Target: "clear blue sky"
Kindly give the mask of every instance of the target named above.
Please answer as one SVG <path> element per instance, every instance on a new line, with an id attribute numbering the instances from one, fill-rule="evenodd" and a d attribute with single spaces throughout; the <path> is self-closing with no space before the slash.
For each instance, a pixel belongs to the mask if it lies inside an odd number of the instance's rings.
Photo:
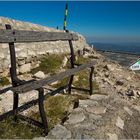
<path id="1" fill-rule="evenodd" d="M 140 42 L 140 1 L 134 1 L 125 2 L 119 1 L 115 2 L 103 1 L 105 2 L 97 1 L 69 1 L 68 3 L 69 9 L 67 23 L 67 29 L 73 30 L 81 33 L 86 36 L 89 41 L 100 42 Z M 59 28 L 63 28 L 64 11 L 65 5 L 65 1 L 54 1 L 50 2 L 48 1 L 40 2 L 42 1 L 31 2 L 25 1 L 27 2 L 22 2 L 18 1 L 14 2 L 4 2 L 0 1 L 0 16 L 4 16 L 24 21 L 27 21 L 39 24 L 48 26 L 53 27 L 59 26 Z"/>

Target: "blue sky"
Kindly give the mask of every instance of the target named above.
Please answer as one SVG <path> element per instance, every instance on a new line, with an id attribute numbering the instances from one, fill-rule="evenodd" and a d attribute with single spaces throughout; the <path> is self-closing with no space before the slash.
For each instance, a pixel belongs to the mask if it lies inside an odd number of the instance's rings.
<path id="1" fill-rule="evenodd" d="M 68 1 L 69 9 L 67 23 L 67 29 L 76 31 L 82 34 L 87 37 L 88 41 L 99 42 L 105 42 L 109 43 L 116 42 L 140 42 L 140 1 L 134 1 L 136 2 L 130 1 L 118 1 L 114 2 L 108 1 Z M 63 26 L 64 12 L 65 5 L 65 1 L 38 1 L 31 2 L 27 1 L 23 2 L 19 1 L 11 2 L 4 2 L 0 1 L 0 16 L 4 16 L 24 21 L 27 21 L 56 28 L 58 25 L 62 30 Z"/>

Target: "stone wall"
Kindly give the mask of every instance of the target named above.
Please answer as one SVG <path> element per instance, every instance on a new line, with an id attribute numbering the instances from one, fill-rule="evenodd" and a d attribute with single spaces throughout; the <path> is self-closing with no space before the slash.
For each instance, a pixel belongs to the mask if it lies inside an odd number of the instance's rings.
<path id="1" fill-rule="evenodd" d="M 38 64 L 38 58 L 39 58 L 43 55 L 48 54 L 52 54 L 65 53 L 69 52 L 69 46 L 67 41 L 57 41 L 53 42 L 46 42 L 28 43 L 17 43 L 15 44 L 16 48 L 16 52 L 17 62 L 19 70 L 21 66 L 26 64 L 30 67 L 33 68 L 37 66 Z M 26 30 L 28 30 L 49 31 L 47 32 L 51 31 L 51 32 L 55 31 L 59 32 L 63 32 L 63 31 L 38 25 L 26 22 L 17 21 L 12 19 L 1 17 L 0 18 L 0 29 L 5 29 L 5 24 L 9 24 L 11 25 L 13 29 Z M 0 75 L 3 76 L 7 76 L 9 67 L 10 67 L 10 56 L 9 51 L 8 44 L 0 44 Z M 87 46 L 85 38 L 81 35 L 77 33 L 78 37 L 79 35 L 79 40 L 73 42 L 75 51 L 76 50 L 82 49 L 86 46 Z"/>

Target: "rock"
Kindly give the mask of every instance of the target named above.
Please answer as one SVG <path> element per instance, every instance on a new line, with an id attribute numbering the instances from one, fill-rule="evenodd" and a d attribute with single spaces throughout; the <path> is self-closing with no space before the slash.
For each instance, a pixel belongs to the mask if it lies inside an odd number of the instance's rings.
<path id="1" fill-rule="evenodd" d="M 75 77 L 74 75 L 73 82 L 73 83 L 77 82 L 79 80 L 79 76 L 77 74 Z"/>
<path id="2" fill-rule="evenodd" d="M 118 140 L 118 138 L 117 134 L 107 133 L 108 138 L 109 136 L 108 140 Z"/>
<path id="3" fill-rule="evenodd" d="M 73 111 L 73 113 L 78 113 L 76 114 L 83 112 L 85 110 L 83 108 L 79 107 L 77 109 L 76 107 Z"/>
<path id="4" fill-rule="evenodd" d="M 33 140 L 48 140 L 44 137 L 34 137 Z"/>
<path id="5" fill-rule="evenodd" d="M 124 125 L 124 121 L 118 116 L 116 124 L 116 126 L 123 130 Z"/>
<path id="6" fill-rule="evenodd" d="M 2 105 L 0 103 L 0 112 L 2 115 L 3 111 L 4 113 L 5 111 Z M 1 99 L 1 98 L 0 97 L 0 99 Z"/>
<path id="7" fill-rule="evenodd" d="M 3 76 L 1 77 L 7 77 L 9 73 L 9 70 L 7 69 L 3 70 L 1 71 L 3 71 L 1 75 Z"/>
<path id="8" fill-rule="evenodd" d="M 100 120 L 102 117 L 103 116 L 99 115 L 89 113 L 88 116 L 89 114 L 89 119 L 96 120 Z"/>
<path id="9" fill-rule="evenodd" d="M 93 95 L 92 96 L 91 94 L 90 99 L 94 100 L 98 100 L 96 101 L 106 99 L 109 97 L 105 95 L 95 94 Z"/>
<path id="10" fill-rule="evenodd" d="M 92 54 L 88 56 L 90 57 L 88 58 L 99 59 L 100 57 L 100 55 L 98 54 Z"/>
<path id="11" fill-rule="evenodd" d="M 13 105 L 13 92 L 10 90 L 8 91 L 2 95 L 0 96 L 1 98 L 0 105 L 1 107 L 0 110 L 1 108 L 0 112 L 3 113 L 8 111 L 12 109 Z"/>
<path id="12" fill-rule="evenodd" d="M 87 131 L 95 130 L 96 126 L 91 122 L 85 122 L 77 124 L 74 126 L 76 129 L 80 129 L 89 130 Z"/>
<path id="13" fill-rule="evenodd" d="M 17 47 L 19 48 L 15 47 L 15 51 L 18 52 L 20 52 L 24 49 L 22 48 L 21 48 Z"/>
<path id="14" fill-rule="evenodd" d="M 0 59 L 4 59 L 5 57 L 4 53 L 0 52 Z"/>
<path id="15" fill-rule="evenodd" d="M 31 70 L 31 63 L 26 63 L 28 64 L 25 64 L 19 67 L 19 73 L 23 74 L 24 73 L 32 71 Z"/>
<path id="16" fill-rule="evenodd" d="M 5 49 L 9 47 L 9 44 L 1 44 L 3 49 Z"/>
<path id="17" fill-rule="evenodd" d="M 101 106 L 95 106 L 93 107 L 87 107 L 86 110 L 87 112 L 99 115 L 102 114 L 106 113 L 106 108 Z"/>
<path id="18" fill-rule="evenodd" d="M 50 84 L 51 86 L 55 85 L 59 83 L 59 81 L 56 81 Z"/>
<path id="19" fill-rule="evenodd" d="M 89 54 L 88 53 L 84 53 L 83 58 L 89 58 Z"/>
<path id="20" fill-rule="evenodd" d="M 18 58 L 18 62 L 17 62 L 19 66 L 21 66 L 25 64 L 25 58 Z"/>
<path id="21" fill-rule="evenodd" d="M 108 64 L 103 67 L 110 71 L 114 71 L 116 69 L 112 66 L 114 65 Z"/>
<path id="22" fill-rule="evenodd" d="M 114 82 L 110 81 L 111 80 L 107 78 L 103 78 L 102 81 L 105 83 L 109 83 L 107 84 L 113 85 L 113 83 Z"/>
<path id="23" fill-rule="evenodd" d="M 5 59 L 3 62 L 3 68 L 9 68 L 10 66 L 10 60 L 9 59 Z"/>
<path id="24" fill-rule="evenodd" d="M 28 49 L 27 54 L 30 56 L 36 56 L 36 55 L 35 51 L 29 50 Z"/>
<path id="25" fill-rule="evenodd" d="M 9 90 L 4 94 L 13 94 L 13 91 Z"/>
<path id="26" fill-rule="evenodd" d="M 86 134 L 83 134 L 82 137 L 82 139 L 95 140 L 95 138 L 92 138 L 94 137 Z"/>
<path id="27" fill-rule="evenodd" d="M 104 74 L 107 79 L 109 76 L 109 72 L 105 72 L 105 74 Z"/>
<path id="28" fill-rule="evenodd" d="M 140 97 L 140 91 L 137 90 L 133 90 L 134 96 Z"/>
<path id="29" fill-rule="evenodd" d="M 83 50 L 79 50 L 78 48 L 77 52 L 78 56 L 82 56 L 83 54 Z"/>
<path id="30" fill-rule="evenodd" d="M 45 56 L 45 54 L 50 53 L 48 54 L 59 53 L 57 54 L 63 53 L 67 54 L 71 52 L 70 51 L 68 45 L 69 45 L 68 42 L 64 41 L 55 41 L 51 42 L 40 42 L 22 43 L 16 43 L 15 46 L 16 53 L 17 59 L 20 58 L 25 58 L 25 64 L 28 63 L 32 62 L 30 61 L 31 62 L 26 61 L 29 60 L 30 56 L 32 58 L 34 57 L 39 58 Z M 54 32 L 52 31 L 62 32 L 62 31 L 51 28 L 46 27 L 38 25 L 32 24 L 32 23 L 17 21 L 12 19 L 1 17 L 0 18 L 0 26 L 1 29 L 1 24 L 2 24 L 5 29 L 5 23 L 7 23 L 11 25 L 13 29 L 19 30 L 23 29 L 21 30 L 40 31 Z M 82 49 L 86 46 L 88 52 L 91 49 L 87 44 L 85 39 L 84 36 L 80 35 L 81 34 L 76 33 L 78 36 L 78 41 L 74 41 L 73 43 L 75 47 L 75 51 L 80 50 L 84 50 Z M 7 55 L 9 54 L 8 43 L 1 43 L 0 46 L 0 60 L 3 59 L 7 59 Z M 23 60 L 22 63 L 18 64 L 21 65 L 23 64 Z M 5 67 L 8 69 L 8 66 Z"/>
<path id="31" fill-rule="evenodd" d="M 122 86 L 124 83 L 124 81 L 122 80 L 118 80 L 117 82 L 116 80 L 116 85 L 118 85 Z"/>
<path id="32" fill-rule="evenodd" d="M 140 106 L 135 105 L 131 106 L 140 113 Z"/>
<path id="33" fill-rule="evenodd" d="M 125 92 L 126 95 L 132 97 L 130 96 L 134 96 L 134 94 L 133 90 L 129 89 L 130 90 L 127 90 L 126 94 Z"/>
<path id="34" fill-rule="evenodd" d="M 83 107 L 94 106 L 98 104 L 98 102 L 88 99 L 89 100 L 79 100 L 79 106 Z"/>
<path id="35" fill-rule="evenodd" d="M 66 139 L 71 138 L 71 132 L 68 130 L 63 126 L 59 124 L 57 125 L 51 130 L 46 138 L 53 139 Z"/>
<path id="36" fill-rule="evenodd" d="M 34 61 L 36 62 L 32 61 L 31 64 L 31 68 L 33 69 L 39 67 L 39 65 L 40 61 Z"/>
<path id="37" fill-rule="evenodd" d="M 132 116 L 133 113 L 128 107 L 124 106 L 124 110 L 130 115 Z"/>
<path id="38" fill-rule="evenodd" d="M 39 50 L 41 51 L 37 51 L 37 55 L 45 55 L 47 53 L 44 51 Z"/>
<path id="39" fill-rule="evenodd" d="M 62 67 L 65 67 L 67 64 L 68 60 L 69 59 L 65 56 L 62 62 Z"/>
<path id="40" fill-rule="evenodd" d="M 125 79 L 129 80 L 133 79 L 129 76 Z"/>
<path id="41" fill-rule="evenodd" d="M 74 124 L 79 123 L 83 121 L 84 121 L 85 117 L 84 113 L 82 112 L 76 112 L 71 114 L 70 114 L 68 118 L 69 118 L 66 122 L 66 124 Z"/>
<path id="42" fill-rule="evenodd" d="M 20 58 L 27 58 L 27 56 L 28 56 L 26 51 L 22 52 L 24 51 L 17 53 L 17 56 Z"/>
<path id="43" fill-rule="evenodd" d="M 90 54 L 93 53 L 93 49 L 90 47 L 84 47 L 83 50 L 83 54 L 88 53 Z"/>
<path id="44" fill-rule="evenodd" d="M 33 77 L 41 79 L 45 78 L 45 76 L 44 72 L 40 71 L 39 71 L 33 75 L 35 76 Z"/>

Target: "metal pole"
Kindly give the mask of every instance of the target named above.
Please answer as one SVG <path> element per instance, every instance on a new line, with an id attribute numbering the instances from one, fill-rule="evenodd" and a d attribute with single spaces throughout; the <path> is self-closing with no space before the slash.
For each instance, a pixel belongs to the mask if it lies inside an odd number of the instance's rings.
<path id="1" fill-rule="evenodd" d="M 65 10 L 64 23 L 63 30 L 66 30 L 67 22 L 68 9 L 68 2 L 66 2 Z"/>

